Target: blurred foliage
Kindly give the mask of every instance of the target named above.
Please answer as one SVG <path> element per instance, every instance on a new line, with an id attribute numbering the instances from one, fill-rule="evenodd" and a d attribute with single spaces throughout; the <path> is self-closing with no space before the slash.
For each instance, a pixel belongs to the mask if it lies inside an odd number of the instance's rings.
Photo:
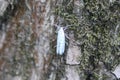
<path id="1" fill-rule="evenodd" d="M 84 7 L 82 9 L 80 8 L 82 11 L 82 17 L 79 16 L 74 13 L 73 12 L 74 7 L 73 2 L 67 1 L 69 0 L 62 0 L 64 1 L 62 5 L 63 6 L 57 6 L 54 12 L 56 16 L 58 16 L 65 20 L 64 21 L 66 25 L 71 25 L 68 29 L 74 31 L 74 35 L 76 39 L 76 42 L 80 43 L 78 45 L 81 49 L 82 50 L 82 54 L 80 68 L 83 70 L 91 71 L 96 69 L 98 66 L 99 62 L 103 62 L 107 70 L 110 71 L 114 70 L 115 67 L 119 64 L 120 60 L 120 27 L 119 29 L 120 23 L 120 4 L 119 0 L 115 0 L 114 2 L 110 2 L 109 0 L 83 0 Z M 98 80 L 96 79 L 90 79 L 93 80 Z"/>

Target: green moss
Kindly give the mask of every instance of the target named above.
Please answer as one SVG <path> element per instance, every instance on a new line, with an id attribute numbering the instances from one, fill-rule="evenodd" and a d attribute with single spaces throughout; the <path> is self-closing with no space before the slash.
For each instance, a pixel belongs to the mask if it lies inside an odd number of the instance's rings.
<path id="1" fill-rule="evenodd" d="M 109 3 L 109 0 L 97 1 L 99 0 L 84 0 L 84 3 L 85 7 L 81 10 L 83 11 L 82 16 L 82 18 L 78 18 L 80 17 L 76 15 L 76 14 L 71 11 L 73 11 L 73 7 L 72 3 L 74 2 L 71 2 L 70 7 L 68 6 L 63 6 L 66 4 L 66 5 L 70 2 L 64 3 L 64 5 L 62 6 L 57 6 L 55 10 L 55 12 L 56 16 L 60 16 L 64 21 L 66 25 L 71 25 L 68 29 L 74 31 L 74 35 L 76 39 L 76 41 L 78 41 L 81 43 L 79 47 L 81 47 L 82 54 L 81 63 L 81 69 L 86 69 L 91 70 L 95 69 L 99 62 L 103 62 L 108 70 L 113 70 L 116 65 L 119 64 L 120 58 L 119 59 L 115 57 L 119 57 L 117 56 L 120 55 L 119 41 L 120 36 L 119 35 L 119 30 L 118 28 L 117 34 L 117 38 L 113 37 L 115 36 L 115 32 L 117 24 L 119 24 L 120 15 L 119 17 L 120 9 L 120 3 L 116 1 L 113 3 Z M 109 63 L 109 68 L 105 65 Z M 89 66 L 90 68 L 88 69 L 87 67 Z"/>

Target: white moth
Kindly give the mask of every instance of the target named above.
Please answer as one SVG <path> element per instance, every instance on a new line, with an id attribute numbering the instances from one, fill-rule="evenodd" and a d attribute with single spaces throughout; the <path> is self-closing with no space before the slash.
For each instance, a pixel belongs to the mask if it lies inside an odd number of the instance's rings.
<path id="1" fill-rule="evenodd" d="M 58 29 L 57 41 L 57 45 L 56 49 L 57 47 L 56 53 L 60 55 L 62 55 L 64 53 L 65 49 L 65 36 L 64 32 L 63 27 L 60 27 L 59 31 Z"/>

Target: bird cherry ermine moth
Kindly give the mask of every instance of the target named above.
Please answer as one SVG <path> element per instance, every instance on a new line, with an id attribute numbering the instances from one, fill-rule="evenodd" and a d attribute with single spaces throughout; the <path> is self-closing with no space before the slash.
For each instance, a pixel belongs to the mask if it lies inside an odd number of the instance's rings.
<path id="1" fill-rule="evenodd" d="M 60 27 L 58 31 L 57 38 L 57 42 L 56 53 L 60 55 L 62 55 L 64 53 L 65 49 L 65 34 L 63 28 L 64 27 Z"/>

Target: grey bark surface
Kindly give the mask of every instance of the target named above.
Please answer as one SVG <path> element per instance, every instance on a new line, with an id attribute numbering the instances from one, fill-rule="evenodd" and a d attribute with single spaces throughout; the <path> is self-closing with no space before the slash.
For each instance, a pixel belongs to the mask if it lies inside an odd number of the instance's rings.
<path id="1" fill-rule="evenodd" d="M 91 62 L 94 59 L 90 59 L 91 61 L 88 61 L 89 67 L 88 64 L 86 69 L 86 64 L 87 63 L 83 62 L 89 60 L 86 54 L 83 58 L 82 48 L 78 45 L 81 45 L 81 42 L 75 38 L 75 34 L 78 32 L 74 30 L 76 33 L 72 32 L 71 30 L 65 31 L 66 35 L 69 36 L 67 40 L 66 41 L 66 50 L 64 54 L 65 55 L 56 55 L 56 50 L 55 52 L 56 46 L 56 30 L 54 26 L 56 24 L 63 26 L 65 22 L 64 19 L 59 16 L 54 14 L 56 7 L 63 6 L 63 2 L 67 0 L 22 0 L 21 2 L 13 0 L 0 0 L 0 80 L 104 80 L 117 80 L 117 78 L 120 78 L 120 65 L 115 66 L 114 70 L 108 70 L 103 62 L 99 61 L 98 62 L 96 66 L 95 64 L 95 69 L 90 69 L 94 67 L 94 62 L 95 61 Z M 72 12 L 77 16 L 80 23 L 81 23 L 84 18 L 82 15 L 84 10 L 85 4 L 85 0 L 68 0 L 70 2 L 65 6 L 73 5 L 73 10 Z M 119 28 L 119 20 L 117 24 L 118 26 L 115 30 L 115 39 L 119 38 L 118 34 Z M 111 4 L 115 2 L 115 0 L 109 0 L 107 1 Z M 6 12 L 9 6 L 12 6 L 8 12 L 8 15 Z M 87 33 L 86 34 L 88 37 L 92 36 Z M 81 29 L 83 28 L 79 28 L 77 29 Z M 79 34 L 80 36 L 83 34 Z M 94 49 L 94 46 L 90 46 L 93 47 Z M 104 59 L 107 60 L 108 58 Z M 8 16 L 5 15 L 7 14 Z M 119 57 L 119 52 L 118 55 Z M 95 79 L 92 78 L 94 77 Z"/>
<path id="2" fill-rule="evenodd" d="M 0 16 L 4 16 L 3 15 L 5 11 L 8 6 L 9 3 L 8 2 L 4 0 L 0 0 Z"/>

